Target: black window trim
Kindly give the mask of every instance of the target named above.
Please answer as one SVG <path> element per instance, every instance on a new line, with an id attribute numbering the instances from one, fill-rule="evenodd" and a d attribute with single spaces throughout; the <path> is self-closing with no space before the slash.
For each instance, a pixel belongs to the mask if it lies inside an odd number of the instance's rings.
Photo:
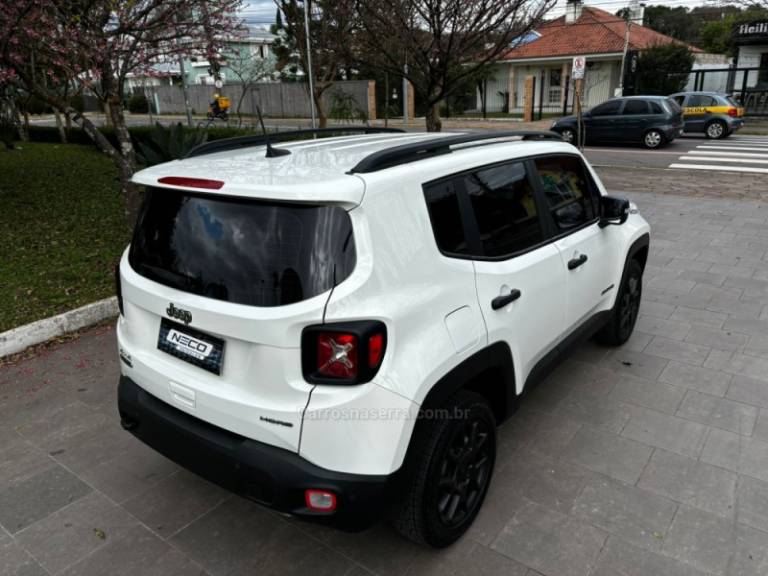
<path id="1" fill-rule="evenodd" d="M 576 227 L 563 231 L 558 229 L 551 215 L 545 196 L 541 179 L 535 165 L 535 160 L 540 158 L 569 156 L 577 159 L 597 194 L 603 195 L 584 161 L 579 155 L 566 152 L 554 152 L 514 158 L 476 166 L 422 183 L 422 193 L 433 233 L 432 237 L 438 250 L 442 255 L 453 259 L 496 262 L 507 261 L 543 247 L 595 224 L 599 221 L 599 215 Z M 543 241 L 512 253 L 498 256 L 484 256 L 479 230 L 471 203 L 462 179 L 465 175 L 482 170 L 513 163 L 524 163 L 527 178 L 532 188 L 539 222 L 543 235 Z M 469 249 L 476 252 L 475 254 L 464 254 L 447 251 L 440 247 L 435 234 L 435 225 L 426 202 L 425 192 L 427 187 L 447 182 L 451 184 L 457 196 L 462 224 Z"/>

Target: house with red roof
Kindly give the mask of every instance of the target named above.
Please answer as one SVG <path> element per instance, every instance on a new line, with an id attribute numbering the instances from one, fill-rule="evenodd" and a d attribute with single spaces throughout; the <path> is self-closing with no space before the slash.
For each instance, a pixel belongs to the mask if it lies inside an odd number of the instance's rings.
<path id="1" fill-rule="evenodd" d="M 536 77 L 535 106 L 541 104 L 544 112 L 558 113 L 562 111 L 567 91 L 569 103 L 572 97 L 572 89 L 566 90 L 566 84 L 571 77 L 573 57 L 584 56 L 586 60 L 586 73 L 584 83 L 584 107 L 591 107 L 613 96 L 620 84 L 625 43 L 630 53 L 644 50 L 654 45 L 680 41 L 638 24 L 642 17 L 630 22 L 596 7 L 584 6 L 581 0 L 568 0 L 565 14 L 557 19 L 546 21 L 534 31 L 515 41 L 508 51 L 502 54 L 496 64 L 495 78 L 490 81 L 486 90 L 486 111 L 522 111 L 525 77 L 532 76 Z M 691 47 L 694 52 L 702 53 L 698 48 Z M 482 105 L 478 93 L 478 109 Z"/>

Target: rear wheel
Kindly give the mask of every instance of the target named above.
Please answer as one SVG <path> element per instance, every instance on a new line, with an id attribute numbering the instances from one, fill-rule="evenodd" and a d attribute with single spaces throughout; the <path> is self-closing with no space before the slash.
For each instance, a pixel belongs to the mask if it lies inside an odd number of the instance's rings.
<path id="1" fill-rule="evenodd" d="M 654 149 L 658 148 L 662 146 L 664 142 L 664 136 L 659 130 L 653 129 L 647 132 L 644 136 L 643 141 L 644 146 L 649 149 Z"/>
<path id="2" fill-rule="evenodd" d="M 445 547 L 457 540 L 471 525 L 483 503 L 492 474 L 496 455 L 496 423 L 491 409 L 486 399 L 476 393 L 460 390 L 446 404 L 437 417 L 424 423 L 425 427 L 415 439 L 414 465 L 407 469 L 408 477 L 400 507 L 393 519 L 393 525 L 404 536 L 418 543 L 425 543 L 434 547 Z"/>
<path id="3" fill-rule="evenodd" d="M 569 128 L 567 128 L 560 131 L 560 134 L 565 142 L 573 144 L 575 143 L 575 131 Z"/>
<path id="4" fill-rule="evenodd" d="M 626 273 L 622 281 L 610 321 L 597 335 L 597 340 L 606 345 L 617 346 L 624 344 L 632 334 L 639 312 L 642 293 L 642 267 L 638 261 L 634 259 L 629 262 Z"/>
<path id="5" fill-rule="evenodd" d="M 707 138 L 712 139 L 720 139 L 724 138 L 728 135 L 727 128 L 724 122 L 719 120 L 715 120 L 707 124 L 705 131 Z"/>

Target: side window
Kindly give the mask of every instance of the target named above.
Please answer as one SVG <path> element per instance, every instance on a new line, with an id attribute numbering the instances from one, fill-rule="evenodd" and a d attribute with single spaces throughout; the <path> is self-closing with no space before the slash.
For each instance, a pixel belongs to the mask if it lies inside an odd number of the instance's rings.
<path id="1" fill-rule="evenodd" d="M 577 227 L 596 218 L 599 213 L 599 193 L 594 183 L 579 158 L 572 156 L 549 156 L 536 159 L 535 163 L 542 183 L 547 203 L 556 226 L 561 231 Z"/>
<path id="2" fill-rule="evenodd" d="M 531 186 L 523 163 L 517 162 L 483 169 L 464 176 L 464 184 L 476 219 L 484 255 L 496 257 L 513 254 L 529 248 L 543 241 L 544 237 Z"/>
<path id="3" fill-rule="evenodd" d="M 716 105 L 715 99 L 710 96 L 706 95 L 690 95 L 687 105 L 689 107 L 703 107 L 712 106 Z"/>
<path id="4" fill-rule="evenodd" d="M 622 100 L 610 100 L 592 109 L 591 114 L 593 116 L 605 116 L 618 115 L 621 106 Z"/>
<path id="5" fill-rule="evenodd" d="M 664 113 L 661 106 L 658 102 L 654 101 L 649 101 L 648 104 L 650 108 L 650 113 L 653 114 L 662 114 Z"/>
<path id="6" fill-rule="evenodd" d="M 461 217 L 458 200 L 454 185 L 450 180 L 424 186 L 424 191 L 430 218 L 437 244 L 440 250 L 444 252 L 458 254 L 465 254 L 469 252 Z"/>
<path id="7" fill-rule="evenodd" d="M 630 99 L 626 101 L 622 114 L 625 115 L 648 114 L 648 106 L 645 100 Z"/>
<path id="8" fill-rule="evenodd" d="M 685 100 L 686 95 L 677 95 L 679 96 L 675 96 L 673 99 L 678 105 L 682 107 Z"/>

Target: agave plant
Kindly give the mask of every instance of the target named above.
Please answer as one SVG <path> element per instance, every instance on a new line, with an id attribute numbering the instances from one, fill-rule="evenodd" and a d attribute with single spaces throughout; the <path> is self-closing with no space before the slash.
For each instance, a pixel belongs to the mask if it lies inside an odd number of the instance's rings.
<path id="1" fill-rule="evenodd" d="M 157 122 L 152 130 L 146 138 L 139 139 L 136 144 L 138 160 L 147 167 L 183 157 L 196 146 L 203 143 L 207 140 L 207 131 L 200 127 L 193 129 L 186 128 L 180 123 L 166 127 Z"/>

